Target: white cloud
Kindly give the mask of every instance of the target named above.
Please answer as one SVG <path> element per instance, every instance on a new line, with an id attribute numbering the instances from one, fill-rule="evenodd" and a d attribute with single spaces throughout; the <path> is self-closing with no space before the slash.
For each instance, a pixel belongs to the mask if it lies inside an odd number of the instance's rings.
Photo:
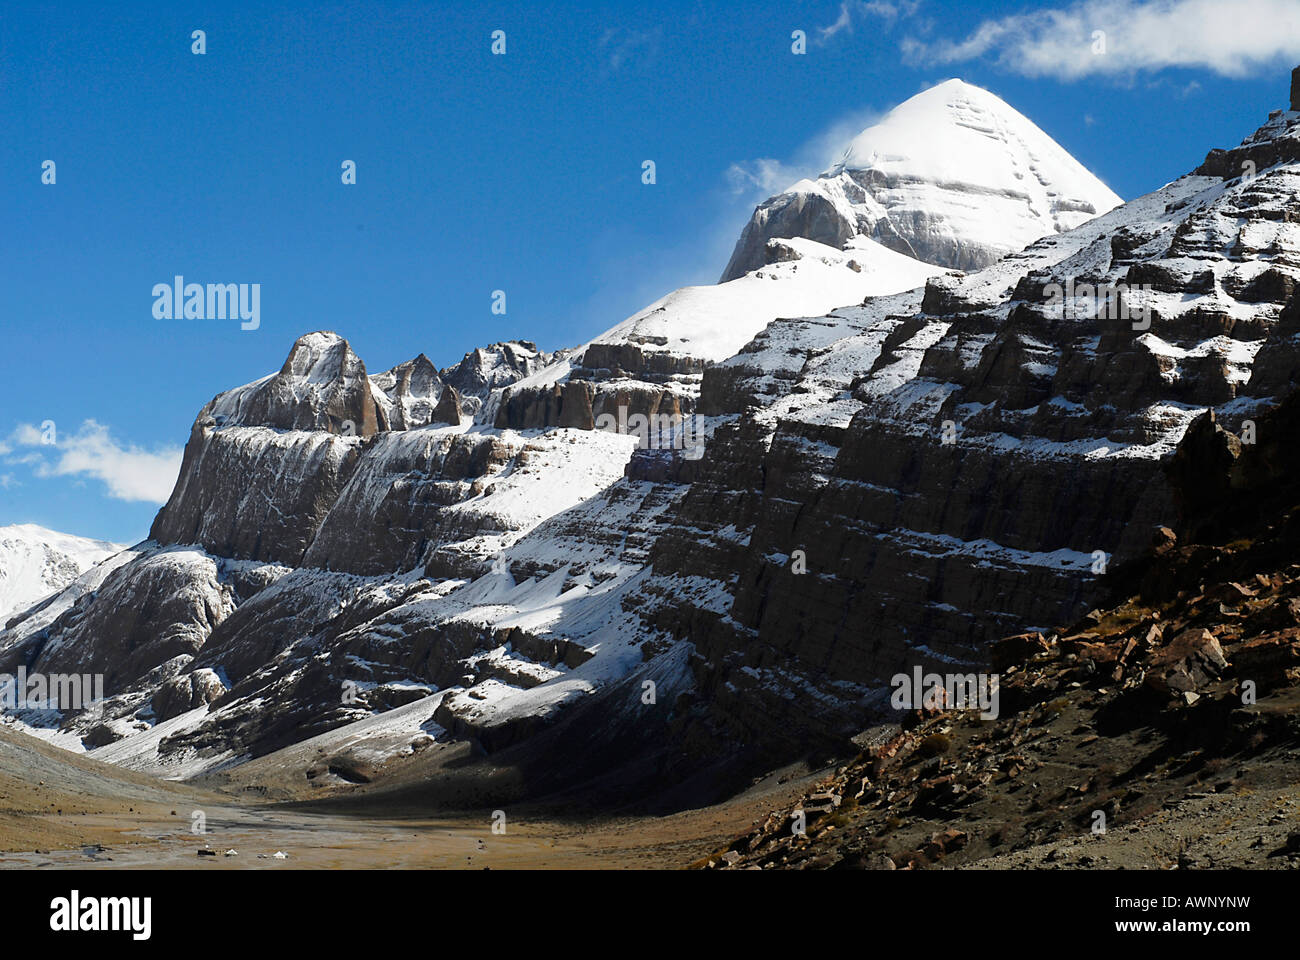
<path id="1" fill-rule="evenodd" d="M 22 485 L 15 479 L 13 474 L 6 473 L 4 474 L 0 474 L 0 489 L 8 489 L 12 487 Z"/>
<path id="2" fill-rule="evenodd" d="M 44 462 L 42 456 L 34 451 L 20 455 L 16 454 L 5 458 L 5 464 L 9 466 L 34 466 Z"/>
<path id="3" fill-rule="evenodd" d="M 778 192 L 798 180 L 800 176 L 791 171 L 778 160 L 771 158 L 760 158 L 753 161 L 733 163 L 724 174 L 731 186 L 733 194 L 742 194 L 757 190 L 766 196 Z"/>
<path id="4" fill-rule="evenodd" d="M 845 30 L 852 31 L 853 18 L 852 18 L 850 2 L 842 2 L 837 20 L 826 27 L 819 28 L 819 39 L 824 42 Z"/>
<path id="5" fill-rule="evenodd" d="M 20 424 L 14 431 L 10 438 L 11 442 L 23 446 L 34 446 L 40 444 L 42 439 L 42 432 L 36 427 L 29 424 Z"/>
<path id="6" fill-rule="evenodd" d="M 29 424 L 21 424 L 9 438 L 12 444 L 37 449 L 6 462 L 30 465 L 38 477 L 89 477 L 103 481 L 110 497 L 121 500 L 163 504 L 168 499 L 178 476 L 182 454 L 181 447 L 169 446 L 150 451 L 131 445 L 122 446 L 113 439 L 108 427 L 87 419 L 74 435 L 59 434 L 55 444 L 42 444 L 42 431 Z"/>
<path id="7" fill-rule="evenodd" d="M 905 56 L 926 64 L 960 62 L 989 56 L 1002 67 L 1029 77 L 1049 76 L 1068 80 L 1090 75 L 1125 75 L 1174 67 L 1208 69 L 1224 76 L 1241 77 L 1280 63 L 1291 66 L 1300 58 L 1300 4 L 1293 0 L 1252 0 L 1248 3 L 1226 3 L 1221 0 L 1084 0 L 1075 4 L 984 21 L 963 41 L 924 42 L 910 37 L 902 43 Z"/>

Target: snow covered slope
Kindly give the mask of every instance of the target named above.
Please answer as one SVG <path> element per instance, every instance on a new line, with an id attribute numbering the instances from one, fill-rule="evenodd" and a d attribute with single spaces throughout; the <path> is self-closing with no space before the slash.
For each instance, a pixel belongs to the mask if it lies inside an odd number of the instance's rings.
<path id="1" fill-rule="evenodd" d="M 821 315 L 836 307 L 861 303 L 865 297 L 891 294 L 921 286 L 928 278 L 944 270 L 896 252 L 862 235 L 847 241 L 843 250 L 803 238 L 770 241 L 765 253 L 770 263 L 731 281 L 712 286 L 694 286 L 676 290 L 600 336 L 594 343 L 633 342 L 655 345 L 664 350 L 718 362 L 733 355 L 769 323 L 780 317 Z"/>
<path id="2" fill-rule="evenodd" d="M 478 420 L 503 428 L 586 426 L 601 415 L 625 406 L 635 414 L 681 416 L 694 412 L 704 368 L 733 356 L 773 322 L 782 318 L 821 316 L 836 308 L 919 288 L 932 277 L 949 271 L 896 252 L 864 235 L 849 239 L 841 249 L 801 237 L 769 240 L 765 248 L 766 265 L 733 280 L 711 286 L 679 288 L 575 350 L 556 355 L 556 361 L 489 398 Z M 571 388 L 566 405 L 551 402 L 557 391 Z"/>
<path id="3" fill-rule="evenodd" d="M 866 235 L 893 249 L 926 262 L 964 270 L 982 268 L 1048 234 L 1069 230 L 1121 203 L 1121 199 L 1034 124 L 991 92 L 954 78 L 916 95 L 894 109 L 878 124 L 862 132 L 848 146 L 841 160 L 815 180 L 804 179 L 756 209 L 721 279 L 731 280 L 764 265 L 766 244 L 772 238 L 800 236 L 841 248 L 855 236 Z"/>
<path id="4" fill-rule="evenodd" d="M 0 623 L 13 614 L 26 608 L 48 595 L 64 588 L 92 566 L 122 549 L 121 545 L 55 532 L 30 523 L 0 527 Z"/>

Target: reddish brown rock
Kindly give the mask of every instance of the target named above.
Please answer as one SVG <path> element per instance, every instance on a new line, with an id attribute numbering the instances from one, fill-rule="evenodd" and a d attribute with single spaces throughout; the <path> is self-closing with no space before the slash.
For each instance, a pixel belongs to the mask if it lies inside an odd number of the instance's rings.
<path id="1" fill-rule="evenodd" d="M 431 422 L 452 425 L 456 426 L 460 424 L 463 415 L 458 391 L 454 387 L 447 385 L 430 417 Z"/>
<path id="2" fill-rule="evenodd" d="M 1244 680 L 1253 680 L 1262 691 L 1266 691 L 1300 682 L 1300 628 L 1293 628 L 1254 638 L 1236 648 L 1234 652 L 1234 664 L 1238 677 Z"/>
<path id="3" fill-rule="evenodd" d="M 1146 682 L 1152 688 L 1169 693 L 1181 693 L 1194 691 L 1222 675 L 1228 664 L 1216 637 L 1204 628 L 1193 628 L 1178 634 L 1167 646 L 1153 654 L 1148 664 Z"/>

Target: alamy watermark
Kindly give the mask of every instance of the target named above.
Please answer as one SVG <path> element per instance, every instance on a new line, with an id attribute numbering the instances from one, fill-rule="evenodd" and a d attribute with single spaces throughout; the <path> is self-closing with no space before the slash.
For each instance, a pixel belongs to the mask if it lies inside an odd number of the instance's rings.
<path id="1" fill-rule="evenodd" d="M 260 283 L 186 283 L 183 276 L 177 274 L 171 283 L 156 283 L 152 289 L 154 319 L 185 319 L 210 320 L 241 319 L 241 330 L 250 331 L 260 328 Z"/>
<path id="2" fill-rule="evenodd" d="M 891 678 L 890 685 L 894 690 L 890 702 L 893 708 L 899 710 L 923 709 L 932 710 L 979 710 L 981 719 L 996 719 L 999 715 L 999 675 L 982 673 L 950 674 L 925 673 L 919 664 L 909 673 L 898 673 Z"/>
<path id="3" fill-rule="evenodd" d="M 1044 286 L 1043 291 L 1049 305 L 1062 307 L 1064 319 L 1112 319 L 1132 322 L 1134 331 L 1144 331 L 1150 328 L 1151 319 L 1149 303 L 1153 288 L 1148 284 L 1130 285 L 1123 283 L 1075 283 L 1074 277 L 1067 277 L 1064 284 L 1054 282 Z M 1141 293 L 1141 306 L 1135 309 L 1132 304 L 1132 293 Z M 1078 304 L 1081 300 L 1085 306 L 1081 309 Z"/>
<path id="4" fill-rule="evenodd" d="M 28 673 L 26 666 L 20 666 L 15 674 L 0 674 L 0 708 L 8 711 L 31 710 L 84 711 L 92 718 L 101 715 L 104 696 L 104 674 L 58 674 Z"/>
<path id="5" fill-rule="evenodd" d="M 648 415 L 637 413 L 629 415 L 626 405 L 619 405 L 617 414 L 604 412 L 595 418 L 595 430 L 637 436 L 640 449 L 669 449 L 682 451 L 682 459 L 697 460 L 702 457 L 704 450 L 704 426 L 703 417 L 696 415 L 679 418 L 669 414 Z"/>
<path id="6" fill-rule="evenodd" d="M 67 897 L 56 897 L 50 901 L 51 914 L 49 924 L 51 930 L 57 932 L 129 932 L 136 941 L 149 940 L 151 936 L 152 897 L 130 896 L 117 897 L 101 896 L 82 896 L 79 890 L 73 889 Z"/>

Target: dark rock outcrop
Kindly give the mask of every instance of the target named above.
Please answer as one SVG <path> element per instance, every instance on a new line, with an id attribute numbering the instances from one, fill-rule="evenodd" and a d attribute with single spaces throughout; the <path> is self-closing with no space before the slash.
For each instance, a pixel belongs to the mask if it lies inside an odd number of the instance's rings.
<path id="1" fill-rule="evenodd" d="M 217 700 L 226 691 L 224 686 L 214 672 L 208 669 L 199 669 L 176 677 L 160 686 L 152 697 L 151 705 L 158 721 L 167 720 Z"/>
<path id="2" fill-rule="evenodd" d="M 768 264 L 767 247 L 770 238 L 801 237 L 841 249 L 858 231 L 855 223 L 845 218 L 828 198 L 816 193 L 793 193 L 774 196 L 758 206 L 745 228 L 719 281 L 724 283 Z"/>
<path id="3" fill-rule="evenodd" d="M 525 378 L 555 361 L 560 355 L 541 352 L 533 342 L 520 340 L 494 344 L 471 351 L 456 366 L 445 368 L 441 373 L 442 381 L 456 389 L 463 412 L 477 414 L 492 392 Z"/>
<path id="4" fill-rule="evenodd" d="M 160 543 L 198 544 L 216 556 L 299 564 L 361 457 L 361 441 L 321 432 L 278 433 L 265 428 L 231 427 L 217 429 L 210 418 L 201 415 L 187 444 L 177 485 L 151 527 L 150 539 Z"/>
<path id="5" fill-rule="evenodd" d="M 430 422 L 459 426 L 463 415 L 459 396 L 455 387 L 448 385 L 444 390 L 430 417 Z"/>

